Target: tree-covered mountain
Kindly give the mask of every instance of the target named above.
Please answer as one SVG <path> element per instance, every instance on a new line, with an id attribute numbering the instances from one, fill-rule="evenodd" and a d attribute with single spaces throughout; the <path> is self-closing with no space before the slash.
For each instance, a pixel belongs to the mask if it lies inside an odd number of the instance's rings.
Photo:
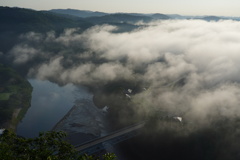
<path id="1" fill-rule="evenodd" d="M 100 12 L 96 12 L 83 10 L 67 9 L 53 9 L 49 11 L 51 12 L 61 14 L 71 15 L 73 16 L 85 18 L 90 17 L 103 16 L 108 14 L 109 13 Z"/>
<path id="2" fill-rule="evenodd" d="M 147 16 L 137 16 L 129 14 L 124 14 L 121 13 L 117 14 L 111 14 L 99 17 L 91 17 L 84 19 L 92 23 L 121 23 L 134 23 L 140 21 L 148 22 L 152 20 L 152 18 Z"/>
<path id="3" fill-rule="evenodd" d="M 89 27 L 90 25 L 89 23 L 81 19 L 75 20 L 69 19 L 71 18 L 66 18 L 62 16 L 59 16 L 50 12 L 41 11 L 37 11 L 28 9 L 18 8 L 0 7 L 0 21 L 1 25 L 0 28 L 0 32 L 12 31 L 19 32 L 30 31 L 28 30 L 43 32 L 43 31 L 54 30 L 61 30 L 67 27 Z"/>
<path id="4" fill-rule="evenodd" d="M 150 17 L 156 19 L 167 19 L 171 18 L 167 15 L 158 13 L 152 14 L 134 13 L 120 13 L 112 14 L 101 12 L 96 12 L 84 10 L 68 9 L 51 9 L 53 10 L 48 10 L 51 12 L 61 14 L 74 16 L 79 17 L 85 18 L 94 17 L 103 17 L 100 19 L 104 19 L 109 17 L 111 18 L 115 16 L 117 18 L 119 18 L 119 15 L 125 15 L 126 17 L 130 15 L 133 16 L 141 17 L 145 19 L 146 17 Z M 109 15 L 111 16 L 106 16 Z M 116 20 L 115 18 L 114 20 Z"/>
<path id="5" fill-rule="evenodd" d="M 170 17 L 164 14 L 157 13 L 150 16 L 153 18 L 156 19 L 170 19 Z"/>
<path id="6" fill-rule="evenodd" d="M 37 11 L 29 9 L 18 8 L 0 7 L 0 39 L 1 43 L 0 47 L 0 51 L 5 51 L 13 45 L 17 40 L 17 38 L 20 34 L 32 31 L 37 32 L 47 32 L 53 30 L 57 32 L 61 32 L 66 28 L 79 28 L 84 29 L 88 28 L 94 24 L 92 24 L 80 18 L 76 19 L 67 18 L 63 16 L 54 14 L 50 12 L 42 11 Z"/>
<path id="7" fill-rule="evenodd" d="M 14 70 L 1 64 L 0 65 L 0 128 L 7 128 L 15 130 L 18 123 L 24 116 L 30 106 L 31 98 L 32 88 L 31 84 Z"/>
<path id="8" fill-rule="evenodd" d="M 206 16 L 202 18 L 203 20 L 210 21 L 218 21 L 222 19 L 225 19 L 220 17 L 214 16 Z"/>
<path id="9" fill-rule="evenodd" d="M 38 11 L 32 10 L 33 9 L 16 8 L 4 7 L 0 7 L 0 39 L 1 43 L 0 48 L 0 52 L 6 53 L 12 47 L 19 41 L 18 37 L 22 34 L 28 32 L 32 32 L 45 33 L 49 31 L 54 31 L 57 33 L 61 33 L 64 29 L 69 28 L 81 28 L 82 31 L 94 25 L 106 23 L 117 26 L 119 26 L 119 30 L 116 32 L 121 32 L 130 31 L 138 27 L 132 23 L 140 21 L 148 22 L 152 20 L 152 18 L 147 16 L 136 15 L 126 14 L 108 14 L 100 12 L 96 12 L 76 10 L 70 10 L 72 9 L 64 10 Z M 85 17 L 87 18 L 80 18 Z"/>

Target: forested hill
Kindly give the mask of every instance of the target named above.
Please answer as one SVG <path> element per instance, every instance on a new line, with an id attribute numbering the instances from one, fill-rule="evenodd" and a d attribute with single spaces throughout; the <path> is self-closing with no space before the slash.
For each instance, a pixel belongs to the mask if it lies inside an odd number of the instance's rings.
<path id="1" fill-rule="evenodd" d="M 15 129 L 16 126 L 18 122 L 22 119 L 30 105 L 31 99 L 32 87 L 30 83 L 25 79 L 18 74 L 17 72 L 12 69 L 1 64 L 0 65 L 0 128 L 8 128 Z"/>
<path id="2" fill-rule="evenodd" d="M 83 10 L 67 9 L 53 9 L 51 10 L 50 11 L 50 12 L 62 14 L 75 16 L 78 17 L 86 18 L 89 17 L 102 16 L 107 15 L 107 13 L 101 12 L 95 12 Z"/>
<path id="3" fill-rule="evenodd" d="M 127 14 L 111 14 L 107 15 L 99 17 L 92 17 L 86 18 L 86 20 L 92 23 L 114 23 L 118 22 L 119 23 L 123 22 L 128 23 L 134 23 L 140 21 L 148 22 L 152 20 L 152 18 L 147 16 L 143 16 Z"/>
<path id="4" fill-rule="evenodd" d="M 0 52 L 6 53 L 11 48 L 18 42 L 18 37 L 22 34 L 28 32 L 32 32 L 45 33 L 49 31 L 54 31 L 58 34 L 63 32 L 62 31 L 67 28 L 79 28 L 83 31 L 92 26 L 102 24 L 108 24 L 118 26 L 118 32 L 123 32 L 130 31 L 139 27 L 135 23 L 140 21 L 147 22 L 158 19 L 168 19 L 169 17 L 165 15 L 161 14 L 155 14 L 151 15 L 143 14 L 135 14 L 131 13 L 127 14 L 125 13 L 109 14 L 101 12 L 96 12 L 76 10 L 70 10 L 72 9 L 64 10 L 36 11 L 31 9 L 17 8 L 4 7 L 0 7 Z"/>
<path id="5" fill-rule="evenodd" d="M 61 30 L 67 27 L 67 28 L 76 27 L 81 27 L 86 28 L 90 26 L 89 22 L 84 21 L 83 19 L 79 18 L 75 20 L 51 13 L 52 12 L 41 11 L 37 11 L 29 9 L 18 8 L 0 7 L 0 21 L 1 25 L 0 28 L 0 32 L 12 31 L 19 32 L 23 32 L 31 30 L 32 31 L 44 32 L 50 30 Z"/>
<path id="6" fill-rule="evenodd" d="M 56 32 L 61 32 L 66 28 L 78 28 L 85 29 L 91 27 L 92 25 L 91 23 L 87 22 L 81 18 L 73 19 L 75 18 L 66 17 L 49 12 L 43 11 L 37 11 L 29 9 L 18 8 L 0 7 L 0 39 L 1 43 L 0 47 L 0 51 L 5 52 L 15 44 L 17 40 L 17 38 L 20 34 L 32 31 L 41 33 L 50 31 L 54 30 Z"/>

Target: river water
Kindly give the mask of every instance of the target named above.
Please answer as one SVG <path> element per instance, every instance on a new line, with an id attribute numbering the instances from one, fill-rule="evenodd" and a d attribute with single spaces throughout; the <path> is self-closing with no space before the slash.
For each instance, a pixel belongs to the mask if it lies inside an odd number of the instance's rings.
<path id="1" fill-rule="evenodd" d="M 97 137 L 103 136 L 107 134 L 107 123 L 105 117 L 107 112 L 95 106 L 92 100 L 93 96 L 85 87 L 81 86 L 76 86 L 72 84 L 68 84 L 64 86 L 60 86 L 54 83 L 47 81 L 42 81 L 34 79 L 29 80 L 29 81 L 33 87 L 31 106 L 28 110 L 23 119 L 19 124 L 17 128 L 17 134 L 24 137 L 30 138 L 37 137 L 40 131 L 41 132 L 53 130 L 57 131 L 61 130 L 66 132 L 68 135 L 67 139 L 71 144 L 76 145 L 86 142 Z M 122 156 L 111 146 L 110 148 L 112 152 L 118 153 L 118 157 Z M 106 149 L 109 151 L 109 148 Z"/>
<path id="2" fill-rule="evenodd" d="M 92 94 L 88 92 L 86 88 L 73 85 L 74 84 L 68 84 L 64 86 L 58 86 L 58 85 L 48 81 L 42 81 L 34 79 L 29 80 L 29 81 L 33 87 L 31 105 L 22 121 L 19 124 L 17 128 L 17 134 L 21 136 L 28 137 L 34 137 L 38 136 L 39 132 L 48 131 L 52 129 L 68 112 L 75 104 L 76 100 L 86 99 L 88 100 L 92 100 Z"/>

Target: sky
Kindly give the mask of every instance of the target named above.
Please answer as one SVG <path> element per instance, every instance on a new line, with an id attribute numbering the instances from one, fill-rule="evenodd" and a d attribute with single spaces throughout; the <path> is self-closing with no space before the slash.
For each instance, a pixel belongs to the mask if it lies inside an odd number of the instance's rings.
<path id="1" fill-rule="evenodd" d="M 120 12 L 133 13 L 157 13 L 170 14 L 193 15 L 206 15 L 227 16 L 240 16 L 240 9 L 239 11 L 240 1 L 238 0 L 187 0 L 130 0 L 132 1 L 127 0 L 123 0 L 119 1 L 115 0 L 67 0 L 69 1 L 63 0 L 43 0 L 39 1 L 27 0 L 0 0 L 0 5 L 3 6 L 16 7 L 29 8 L 37 10 L 62 9 L 70 8 L 73 9 L 85 10 L 98 11 L 112 13 Z"/>

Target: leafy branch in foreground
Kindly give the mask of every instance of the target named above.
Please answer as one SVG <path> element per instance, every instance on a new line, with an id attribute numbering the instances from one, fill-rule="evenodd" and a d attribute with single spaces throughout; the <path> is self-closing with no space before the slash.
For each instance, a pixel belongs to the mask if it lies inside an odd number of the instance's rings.
<path id="1" fill-rule="evenodd" d="M 1 136 L 0 134 L 0 159 L 5 160 L 13 160 L 11 159 L 20 160 L 97 160 L 101 159 L 106 160 L 115 160 L 116 158 L 115 154 L 108 153 L 104 155 L 101 157 L 97 157 L 90 155 L 79 155 L 77 151 L 75 150 L 73 146 L 64 140 L 63 139 L 67 135 L 63 132 L 56 132 L 52 131 L 50 132 L 40 133 L 38 137 L 34 138 L 26 138 L 17 136 L 14 132 L 6 130 Z"/>

